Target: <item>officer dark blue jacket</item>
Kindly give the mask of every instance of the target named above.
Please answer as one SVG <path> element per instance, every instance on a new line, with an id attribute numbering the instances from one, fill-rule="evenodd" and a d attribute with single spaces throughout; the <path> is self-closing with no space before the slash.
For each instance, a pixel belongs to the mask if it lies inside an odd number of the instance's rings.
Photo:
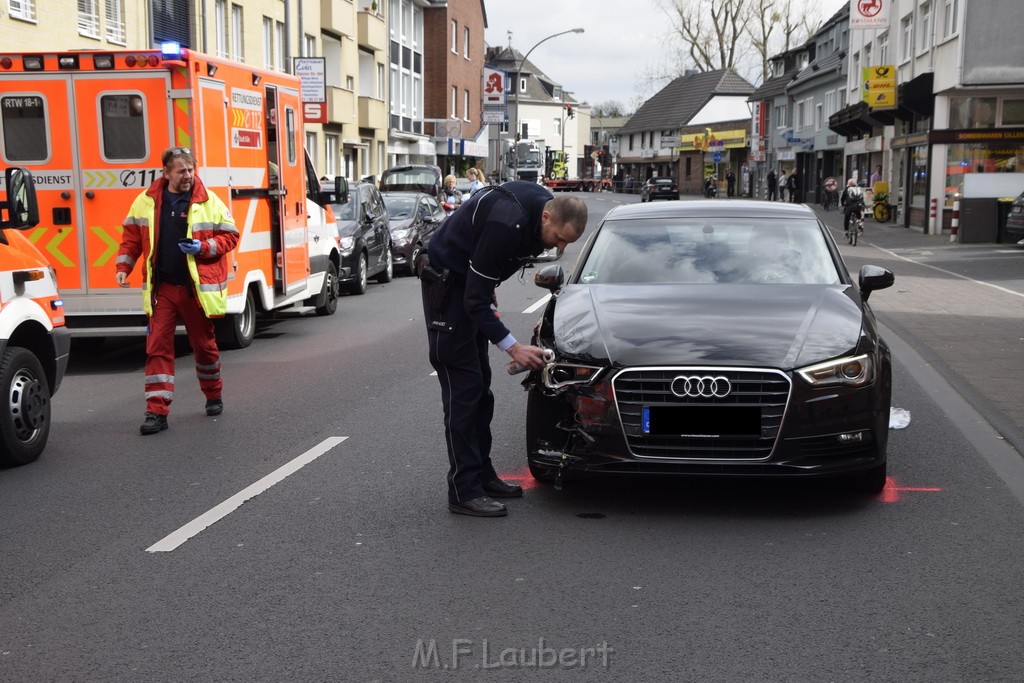
<path id="1" fill-rule="evenodd" d="M 531 257 L 540 254 L 544 247 L 541 238 L 541 217 L 545 204 L 552 199 L 550 192 L 542 186 L 522 181 L 511 181 L 500 186 L 483 188 L 466 200 L 431 238 L 428 245 L 430 263 L 437 269 L 449 268 L 455 277 L 455 290 L 464 289 L 464 309 L 471 322 L 493 344 L 503 351 L 516 341 L 491 307 L 495 288 L 525 266 Z"/>

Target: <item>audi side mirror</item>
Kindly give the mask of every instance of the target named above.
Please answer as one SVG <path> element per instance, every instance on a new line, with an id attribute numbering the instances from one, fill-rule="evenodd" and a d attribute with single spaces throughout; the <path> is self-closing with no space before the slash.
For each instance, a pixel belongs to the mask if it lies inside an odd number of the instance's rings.
<path id="1" fill-rule="evenodd" d="M 892 272 L 882 267 L 871 265 L 863 265 L 859 272 L 859 287 L 863 301 L 867 301 L 871 292 L 892 286 L 894 282 L 894 276 Z"/>
<path id="2" fill-rule="evenodd" d="M 535 274 L 534 278 L 534 282 L 536 286 L 547 289 L 553 294 L 559 291 L 564 283 L 564 271 L 560 265 L 547 265 Z"/>

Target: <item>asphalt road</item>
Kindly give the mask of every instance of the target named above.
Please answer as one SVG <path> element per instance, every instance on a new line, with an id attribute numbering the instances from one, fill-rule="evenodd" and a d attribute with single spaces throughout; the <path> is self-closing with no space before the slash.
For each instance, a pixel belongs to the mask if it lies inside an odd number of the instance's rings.
<path id="1" fill-rule="evenodd" d="M 215 681 L 608 680 L 634 681 L 871 680 L 1011 681 L 1024 679 L 1023 510 L 1020 494 L 1024 465 L 913 347 L 894 335 L 894 404 L 911 412 L 911 424 L 890 434 L 890 483 L 876 499 L 842 495 L 811 484 L 629 480 L 572 482 L 559 492 L 530 480 L 523 456 L 524 391 L 501 370 L 505 356 L 492 352 L 496 399 L 494 458 L 501 472 L 530 489 L 505 518 L 480 520 L 447 513 L 438 385 L 427 361 L 416 280 L 402 278 L 343 299 L 334 317 L 285 318 L 262 326 L 251 349 L 224 353 L 225 413 L 206 418 L 188 353 L 179 357 L 177 395 L 167 432 L 142 438 L 142 343 L 108 344 L 97 353 L 77 353 L 54 407 L 55 424 L 48 448 L 40 462 L 0 474 L 0 681 Z M 537 313 L 523 313 L 546 293 L 529 282 L 512 279 L 499 289 L 499 308 L 518 337 L 526 339 Z M 613 203 L 636 199 L 611 194 L 588 196 L 593 224 Z M 303 465 L 286 476 L 279 469 L 304 456 Z M 572 244 L 562 262 L 568 268 L 580 247 Z"/>

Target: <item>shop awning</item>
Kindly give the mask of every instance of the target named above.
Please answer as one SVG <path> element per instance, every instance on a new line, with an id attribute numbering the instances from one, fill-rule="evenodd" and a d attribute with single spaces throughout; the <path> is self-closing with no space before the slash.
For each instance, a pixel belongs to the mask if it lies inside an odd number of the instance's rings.
<path id="1" fill-rule="evenodd" d="M 865 102 L 855 102 L 829 117 L 829 128 L 835 132 L 850 138 L 873 132 L 874 128 L 895 124 L 897 120 L 909 121 L 916 117 L 931 117 L 934 109 L 933 73 L 926 73 L 898 86 L 897 95 L 897 106 L 892 109 L 871 109 Z"/>

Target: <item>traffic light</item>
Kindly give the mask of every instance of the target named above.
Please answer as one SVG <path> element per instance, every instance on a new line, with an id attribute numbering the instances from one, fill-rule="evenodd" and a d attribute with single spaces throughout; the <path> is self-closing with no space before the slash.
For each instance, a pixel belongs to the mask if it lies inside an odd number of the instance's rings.
<path id="1" fill-rule="evenodd" d="M 566 104 L 567 118 L 570 119 L 574 118 L 575 114 L 575 112 L 573 108 L 573 104 Z"/>

